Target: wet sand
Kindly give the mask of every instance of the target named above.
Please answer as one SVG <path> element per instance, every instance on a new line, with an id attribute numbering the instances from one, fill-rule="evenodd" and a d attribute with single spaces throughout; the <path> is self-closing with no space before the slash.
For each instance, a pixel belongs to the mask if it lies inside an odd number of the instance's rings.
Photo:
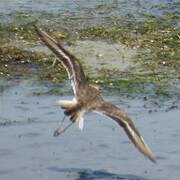
<path id="1" fill-rule="evenodd" d="M 163 180 L 168 179 L 177 180 L 180 175 L 180 163 L 179 138 L 180 134 L 179 125 L 180 110 L 172 110 L 168 112 L 164 112 L 148 113 L 148 110 L 143 107 L 143 102 L 138 99 L 121 98 L 116 96 L 106 97 L 106 99 L 113 103 L 124 107 L 135 121 L 148 145 L 152 148 L 157 157 L 157 164 L 152 163 L 138 152 L 129 141 L 123 130 L 119 128 L 115 122 L 93 113 L 86 116 L 85 127 L 82 133 L 75 125 L 65 133 L 59 137 L 53 137 L 53 133 L 63 116 L 63 112 L 56 104 L 57 99 L 71 99 L 71 96 L 34 96 L 32 91 L 45 88 L 32 83 L 30 80 L 25 80 L 9 88 L 0 95 L 0 145 L 0 180 L 21 179 L 70 179 L 74 180 L 97 179 L 105 179 L 158 180 Z"/>

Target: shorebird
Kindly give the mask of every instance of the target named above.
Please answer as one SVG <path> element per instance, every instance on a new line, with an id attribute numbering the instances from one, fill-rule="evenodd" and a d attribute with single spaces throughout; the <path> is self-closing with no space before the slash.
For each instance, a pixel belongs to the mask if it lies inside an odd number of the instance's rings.
<path id="1" fill-rule="evenodd" d="M 151 150 L 145 142 L 133 122 L 129 117 L 127 113 L 122 110 L 118 107 L 108 102 L 104 101 L 100 94 L 100 90 L 96 86 L 92 84 L 87 81 L 82 67 L 78 59 L 62 46 L 62 44 L 54 39 L 45 32 L 40 29 L 35 27 L 37 33 L 41 41 L 55 54 L 57 58 L 67 71 L 68 75 L 75 97 L 70 102 L 69 100 L 65 101 L 58 101 L 58 104 L 65 110 L 64 112 L 66 116 L 69 116 L 72 123 L 78 123 L 81 130 L 83 127 L 84 119 L 84 115 L 89 112 L 96 112 L 106 116 L 116 121 L 124 130 L 129 138 L 138 150 L 151 160 L 152 162 L 156 162 L 155 157 Z M 55 132 L 55 136 L 59 135 L 63 131 L 59 127 Z"/>

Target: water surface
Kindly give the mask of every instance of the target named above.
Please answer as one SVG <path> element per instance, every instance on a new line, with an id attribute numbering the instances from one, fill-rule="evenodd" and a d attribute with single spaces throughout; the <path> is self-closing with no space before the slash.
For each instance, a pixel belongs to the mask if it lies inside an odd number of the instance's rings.
<path id="1" fill-rule="evenodd" d="M 60 137 L 53 137 L 53 133 L 63 116 L 63 112 L 56 104 L 57 99 L 71 99 L 72 96 L 61 96 L 54 95 L 34 96 L 33 92 L 37 90 L 45 88 L 34 83 L 30 80 L 23 80 L 16 83 L 5 91 L 0 95 L 0 145 L 1 143 L 0 152 L 0 174 L 1 180 L 8 180 L 13 178 L 20 179 L 73 179 L 111 179 L 152 180 L 178 179 L 180 175 L 180 164 L 179 137 L 180 135 L 179 122 L 180 111 L 178 109 L 167 112 L 161 111 L 154 113 L 150 113 L 144 107 L 142 100 L 137 99 L 121 98 L 117 96 L 105 97 L 108 100 L 113 103 L 124 107 L 135 121 L 148 145 L 152 148 L 157 157 L 157 164 L 153 164 L 136 150 L 123 131 L 115 122 L 93 113 L 86 116 L 84 131 L 80 131 L 76 125 L 75 125 Z"/>

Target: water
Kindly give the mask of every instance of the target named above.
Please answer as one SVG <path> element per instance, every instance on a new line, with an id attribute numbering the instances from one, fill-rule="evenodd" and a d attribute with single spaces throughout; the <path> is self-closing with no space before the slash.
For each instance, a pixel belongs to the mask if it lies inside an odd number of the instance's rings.
<path id="1" fill-rule="evenodd" d="M 56 104 L 57 99 L 72 99 L 72 96 L 61 96 L 53 95 L 35 96 L 32 92 L 42 91 L 46 91 L 47 87 L 43 85 L 40 85 L 31 80 L 10 81 L 12 82 L 0 81 L 0 84 L 6 85 L 5 91 L 0 88 L 0 180 L 22 179 L 31 180 L 48 179 L 78 180 L 113 179 L 146 180 L 177 180 L 180 176 L 180 145 L 179 138 L 180 134 L 179 121 L 180 113 L 179 109 L 170 109 L 168 112 L 160 111 L 149 113 L 149 109 L 144 107 L 144 103 L 140 98 L 131 99 L 113 95 L 105 98 L 114 104 L 123 106 L 134 119 L 148 145 L 151 147 L 157 157 L 157 164 L 153 164 L 137 151 L 129 141 L 127 137 L 123 131 L 115 122 L 95 114 L 90 114 L 86 116 L 85 127 L 82 133 L 76 125 L 72 127 L 66 133 L 57 138 L 53 137 L 53 133 L 63 116 L 63 112 Z M 70 16 L 85 16 L 90 15 L 94 18 L 117 16 L 133 17 L 142 18 L 145 14 L 159 17 L 163 16 L 167 12 L 174 12 L 178 10 L 178 1 L 163 0 L 141 1 L 111 1 L 84 1 L 54 0 L 50 1 L 46 0 L 0 0 L 0 16 L 1 22 L 14 21 L 18 15 L 36 15 L 49 13 L 50 14 L 67 14 Z"/>
<path id="2" fill-rule="evenodd" d="M 53 1 L 45 0 L 33 0 L 35 1 L 29 0 L 0 0 L 0 17 L 2 21 L 9 19 L 15 19 L 17 13 L 23 13 L 27 15 L 52 13 L 54 14 L 61 13 L 59 14 L 68 13 L 73 16 L 87 16 L 100 17 L 112 17 L 110 16 L 120 17 L 124 16 L 129 17 L 134 17 L 139 18 L 144 16 L 144 14 L 152 16 L 161 17 L 167 12 L 172 12 L 170 13 L 178 12 L 179 8 L 179 4 L 178 1 L 164 0 L 150 0 L 152 1 L 144 0 L 145 1 L 138 0 L 134 1 L 116 0 L 112 0 L 100 1 L 102 0 L 94 1 L 86 1 L 56 0 L 51 0 Z M 59 15 L 59 18 L 62 18 L 62 15 Z"/>
<path id="3" fill-rule="evenodd" d="M 57 127 L 59 122 L 63 117 L 63 111 L 59 109 L 55 102 L 59 99 L 72 99 L 71 95 L 62 97 L 54 95 L 50 96 L 34 96 L 33 92 L 44 88 L 29 80 L 24 80 L 17 83 L 15 82 L 0 95 L 0 145 L 0 176 L 1 180 L 20 179 L 70 179 L 74 180 L 97 179 L 115 179 L 148 180 L 167 180 L 165 179 L 177 180 L 180 176 L 180 144 L 179 140 L 180 132 L 179 120 L 180 112 L 178 109 L 167 112 L 148 113 L 148 110 L 143 108 L 143 102 L 138 99 L 133 99 L 121 98 L 116 96 L 106 97 L 108 101 L 124 107 L 135 120 L 145 140 L 157 156 L 157 164 L 153 164 L 136 150 L 123 131 L 115 122 L 93 113 L 86 116 L 85 127 L 82 133 L 75 125 L 65 133 L 59 137 L 53 137 L 53 132 Z M 127 108 L 129 104 L 131 107 Z"/>

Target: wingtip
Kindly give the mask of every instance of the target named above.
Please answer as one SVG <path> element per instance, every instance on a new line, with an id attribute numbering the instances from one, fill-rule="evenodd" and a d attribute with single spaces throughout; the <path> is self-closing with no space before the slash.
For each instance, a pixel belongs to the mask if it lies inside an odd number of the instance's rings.
<path id="1" fill-rule="evenodd" d="M 156 158 L 153 152 L 150 148 L 145 142 L 142 136 L 140 136 L 141 142 L 143 143 L 143 147 L 142 145 L 143 148 L 139 148 L 137 147 L 151 162 L 156 163 L 157 163 Z"/>
<path id="2" fill-rule="evenodd" d="M 157 163 L 156 158 L 153 153 L 148 146 L 148 153 L 146 154 L 144 154 L 150 161 L 156 164 Z"/>
<path id="3" fill-rule="evenodd" d="M 154 154 L 149 147 L 145 144 L 146 146 L 146 151 L 147 149 L 146 153 L 144 153 L 145 156 L 154 163 L 156 163 L 156 158 Z"/>
<path id="4" fill-rule="evenodd" d="M 155 164 L 157 164 L 157 161 L 155 156 L 149 158 L 151 161 L 152 162 Z"/>

